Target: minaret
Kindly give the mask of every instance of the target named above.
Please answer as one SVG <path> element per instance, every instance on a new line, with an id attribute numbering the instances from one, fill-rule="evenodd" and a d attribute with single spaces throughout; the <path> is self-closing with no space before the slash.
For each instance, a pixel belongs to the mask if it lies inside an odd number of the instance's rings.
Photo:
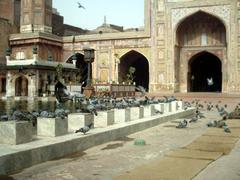
<path id="1" fill-rule="evenodd" d="M 52 33 L 52 0 L 22 0 L 21 3 L 21 18 L 20 31 L 21 33 L 40 32 Z"/>
<path id="2" fill-rule="evenodd" d="M 106 14 L 104 17 L 104 25 L 108 24 L 107 23 Z"/>

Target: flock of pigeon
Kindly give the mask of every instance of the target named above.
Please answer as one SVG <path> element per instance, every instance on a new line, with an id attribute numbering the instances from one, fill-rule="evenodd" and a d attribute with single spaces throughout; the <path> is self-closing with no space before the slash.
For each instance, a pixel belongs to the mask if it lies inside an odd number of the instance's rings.
<path id="1" fill-rule="evenodd" d="M 23 112 L 19 110 L 15 110 L 9 115 L 4 115 L 0 116 L 0 121 L 16 120 L 17 121 L 28 121 L 32 122 L 33 126 L 36 126 L 38 117 L 51 118 L 66 118 L 70 112 L 70 110 L 63 109 L 62 106 L 63 103 L 69 100 L 75 101 L 76 112 L 81 112 L 90 113 L 96 116 L 98 115 L 97 111 L 104 111 L 116 108 L 117 109 L 124 109 L 130 107 L 138 107 L 146 105 L 162 103 L 169 103 L 173 101 L 178 100 L 173 96 L 168 97 L 163 95 L 163 98 L 159 99 L 152 97 L 151 98 L 145 95 L 145 90 L 142 86 L 135 88 L 141 92 L 141 97 L 129 97 L 117 98 L 110 95 L 104 96 L 93 96 L 89 98 L 85 97 L 83 94 L 74 92 L 69 92 L 66 87 L 66 86 L 59 82 L 57 87 L 55 87 L 56 99 L 57 107 L 55 112 L 43 111 L 39 112 L 35 111 L 31 112 Z M 214 105 L 210 102 L 205 102 L 205 106 L 201 104 L 199 100 L 195 100 L 191 102 L 185 101 L 183 107 L 185 110 L 191 107 L 195 106 L 196 110 L 195 114 L 189 121 L 185 119 L 179 122 L 176 128 L 187 128 L 189 123 L 196 123 L 199 119 L 206 118 L 200 110 L 212 111 L 215 107 L 219 115 L 223 118 L 219 120 L 212 120 L 205 124 L 209 127 L 214 127 L 223 128 L 226 133 L 231 133 L 231 131 L 226 123 L 226 119 L 231 118 L 240 118 L 240 104 L 238 104 L 233 112 L 228 113 L 226 109 L 227 107 L 226 103 L 222 108 L 218 105 Z M 89 124 L 88 126 L 83 127 L 76 131 L 76 133 L 81 132 L 84 134 L 90 130 L 93 126 L 93 124 Z M 163 113 L 155 109 L 155 114 L 161 114 Z"/>
<path id="2" fill-rule="evenodd" d="M 195 106 L 196 107 L 196 111 L 194 116 L 188 121 L 185 119 L 179 122 L 179 124 L 175 127 L 178 128 L 187 128 L 189 123 L 196 123 L 199 119 L 206 118 L 202 112 L 200 112 L 200 108 L 202 110 L 209 111 L 213 111 L 215 107 L 217 113 L 220 115 L 221 119 L 217 120 L 211 120 L 205 125 L 208 127 L 212 127 L 223 128 L 224 132 L 229 133 L 231 133 L 231 131 L 227 124 L 226 120 L 229 119 L 240 119 L 240 104 L 238 104 L 235 108 L 233 112 L 229 113 L 226 109 L 228 107 L 226 103 L 223 107 L 220 107 L 217 103 L 215 106 L 210 102 L 203 102 L 207 105 L 200 104 L 200 102 L 199 100 L 195 100 L 191 102 L 186 101 L 185 103 L 184 101 L 184 109 Z M 220 100 L 219 103 L 221 102 Z"/>
<path id="3" fill-rule="evenodd" d="M 85 97 L 83 94 L 76 92 L 71 92 L 67 90 L 66 86 L 59 81 L 55 87 L 56 102 L 57 106 L 54 112 L 48 111 L 46 110 L 37 112 L 37 111 L 30 112 L 26 112 L 14 109 L 10 115 L 4 115 L 0 116 L 0 121 L 7 121 L 11 120 L 20 121 L 27 121 L 32 122 L 33 126 L 37 125 L 37 117 L 50 118 L 60 118 L 65 119 L 71 111 L 67 109 L 64 109 L 62 105 L 67 101 L 70 100 L 75 102 L 75 106 L 76 112 L 90 113 L 96 116 L 98 115 L 97 111 L 106 111 L 112 109 L 124 109 L 130 107 L 138 107 L 146 105 L 162 103 L 167 103 L 177 100 L 173 95 L 169 97 L 165 96 L 161 99 L 157 99 L 154 97 L 149 97 L 145 95 L 146 92 L 144 88 L 140 86 L 136 88 L 141 93 L 141 97 L 129 97 L 117 98 L 110 95 L 98 96 L 93 96 L 89 98 Z M 94 124 L 90 124 L 89 126 L 83 127 L 75 132 L 82 132 L 85 134 Z M 155 114 L 161 114 L 163 113 L 155 109 Z"/>

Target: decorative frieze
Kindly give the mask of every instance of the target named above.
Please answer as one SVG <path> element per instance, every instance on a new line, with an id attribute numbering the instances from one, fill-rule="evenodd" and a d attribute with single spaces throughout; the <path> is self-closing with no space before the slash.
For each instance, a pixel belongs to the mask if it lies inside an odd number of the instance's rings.
<path id="1" fill-rule="evenodd" d="M 172 17 L 171 15 L 172 23 L 172 29 L 176 29 L 175 28 L 180 21 L 184 18 L 190 15 L 196 13 L 194 12 L 202 11 L 206 12 L 215 16 L 221 18 L 221 20 L 227 24 L 230 24 L 230 5 L 220 5 L 218 6 L 213 6 L 195 7 L 191 7 L 193 8 L 188 7 L 184 8 L 172 9 Z"/>

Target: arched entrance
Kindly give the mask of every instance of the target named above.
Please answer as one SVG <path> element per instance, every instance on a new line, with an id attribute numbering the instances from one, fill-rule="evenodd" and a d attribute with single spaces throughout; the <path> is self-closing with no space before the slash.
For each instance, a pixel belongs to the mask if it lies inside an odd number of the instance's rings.
<path id="1" fill-rule="evenodd" d="M 202 52 L 198 54 L 191 58 L 188 64 L 189 69 L 188 76 L 188 83 L 189 87 L 188 88 L 190 92 L 221 92 L 222 90 L 222 67 L 221 60 L 216 56 L 210 53 L 206 52 Z"/>
<path id="2" fill-rule="evenodd" d="M 145 56 L 136 51 L 132 50 L 124 55 L 120 58 L 119 81 L 121 82 L 126 80 L 126 76 L 128 73 L 130 67 L 134 67 L 136 70 L 133 76 L 134 77 L 133 80 L 136 84 L 136 86 L 140 85 L 143 86 L 148 92 L 149 86 L 149 65 L 148 61 Z"/>
<path id="3" fill-rule="evenodd" d="M 15 81 L 15 96 L 28 96 L 28 82 L 27 78 L 23 77 L 25 76 L 22 76 L 18 77 Z"/>
<path id="4" fill-rule="evenodd" d="M 215 16 L 206 12 L 199 11 L 182 20 L 178 26 L 176 30 L 176 40 L 174 53 L 175 61 L 175 76 L 176 84 L 179 85 L 175 91 L 186 92 L 222 92 L 222 85 L 223 83 L 223 90 L 225 86 L 222 80 L 222 73 L 226 76 L 225 68 L 222 68 L 221 61 L 226 61 L 225 56 L 226 58 L 227 50 L 226 29 L 224 24 L 222 20 Z M 210 87 L 207 86 L 207 78 L 211 78 L 210 75 L 213 76 L 214 85 Z M 199 53 L 196 55 L 194 54 Z"/>
<path id="5" fill-rule="evenodd" d="M 78 74 L 77 75 L 77 80 L 80 84 L 81 83 L 85 84 L 87 79 L 87 75 L 88 71 L 87 64 L 84 60 L 84 55 L 80 54 L 81 53 L 76 53 L 76 57 L 77 61 L 76 62 L 76 66 L 79 70 Z M 67 63 L 73 63 L 72 61 L 73 57 L 72 55 L 67 61 Z"/>

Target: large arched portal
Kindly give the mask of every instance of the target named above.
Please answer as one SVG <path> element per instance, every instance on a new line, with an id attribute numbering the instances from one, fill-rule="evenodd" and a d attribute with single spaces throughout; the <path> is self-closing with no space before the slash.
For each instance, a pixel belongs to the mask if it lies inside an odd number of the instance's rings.
<path id="1" fill-rule="evenodd" d="M 222 65 L 220 59 L 216 56 L 210 53 L 206 52 L 202 52 L 192 57 L 188 64 L 189 68 L 188 79 L 188 83 L 189 87 L 188 88 L 190 92 L 221 92 L 222 88 Z"/>
<path id="2" fill-rule="evenodd" d="M 216 92 L 221 92 L 222 88 L 222 72 L 225 76 L 225 68 L 222 68 L 221 61 L 217 58 L 219 58 L 223 61 L 226 61 L 227 47 L 226 33 L 226 29 L 223 21 L 216 16 L 207 13 L 202 11 L 198 11 L 182 20 L 179 24 L 176 30 L 175 58 L 175 76 L 176 84 L 179 85 L 175 91 L 186 92 L 207 92 L 211 91 Z M 211 76 L 214 78 L 214 84 L 211 88 L 207 86 L 207 78 Z M 194 54 L 199 53 L 196 55 Z"/>
<path id="3" fill-rule="evenodd" d="M 28 82 L 27 78 L 23 77 L 25 76 L 22 76 L 18 77 L 15 81 L 15 96 L 28 96 Z"/>
<path id="4" fill-rule="evenodd" d="M 136 84 L 136 86 L 142 85 L 148 92 L 149 86 L 149 67 L 148 60 L 141 54 L 136 51 L 132 50 L 124 55 L 120 58 L 120 66 L 119 77 L 120 81 L 124 81 L 126 80 L 126 76 L 128 73 L 130 67 L 134 67 L 136 70 L 133 76 L 134 77 L 133 80 Z"/>
<path id="5" fill-rule="evenodd" d="M 87 75 L 88 71 L 87 64 L 84 60 L 84 55 L 80 54 L 81 53 L 76 53 L 76 66 L 79 70 L 78 74 L 77 75 L 78 79 L 76 80 L 80 83 L 81 83 L 85 84 L 87 79 Z M 72 60 L 74 55 L 70 57 L 67 61 L 67 63 L 73 63 Z"/>

